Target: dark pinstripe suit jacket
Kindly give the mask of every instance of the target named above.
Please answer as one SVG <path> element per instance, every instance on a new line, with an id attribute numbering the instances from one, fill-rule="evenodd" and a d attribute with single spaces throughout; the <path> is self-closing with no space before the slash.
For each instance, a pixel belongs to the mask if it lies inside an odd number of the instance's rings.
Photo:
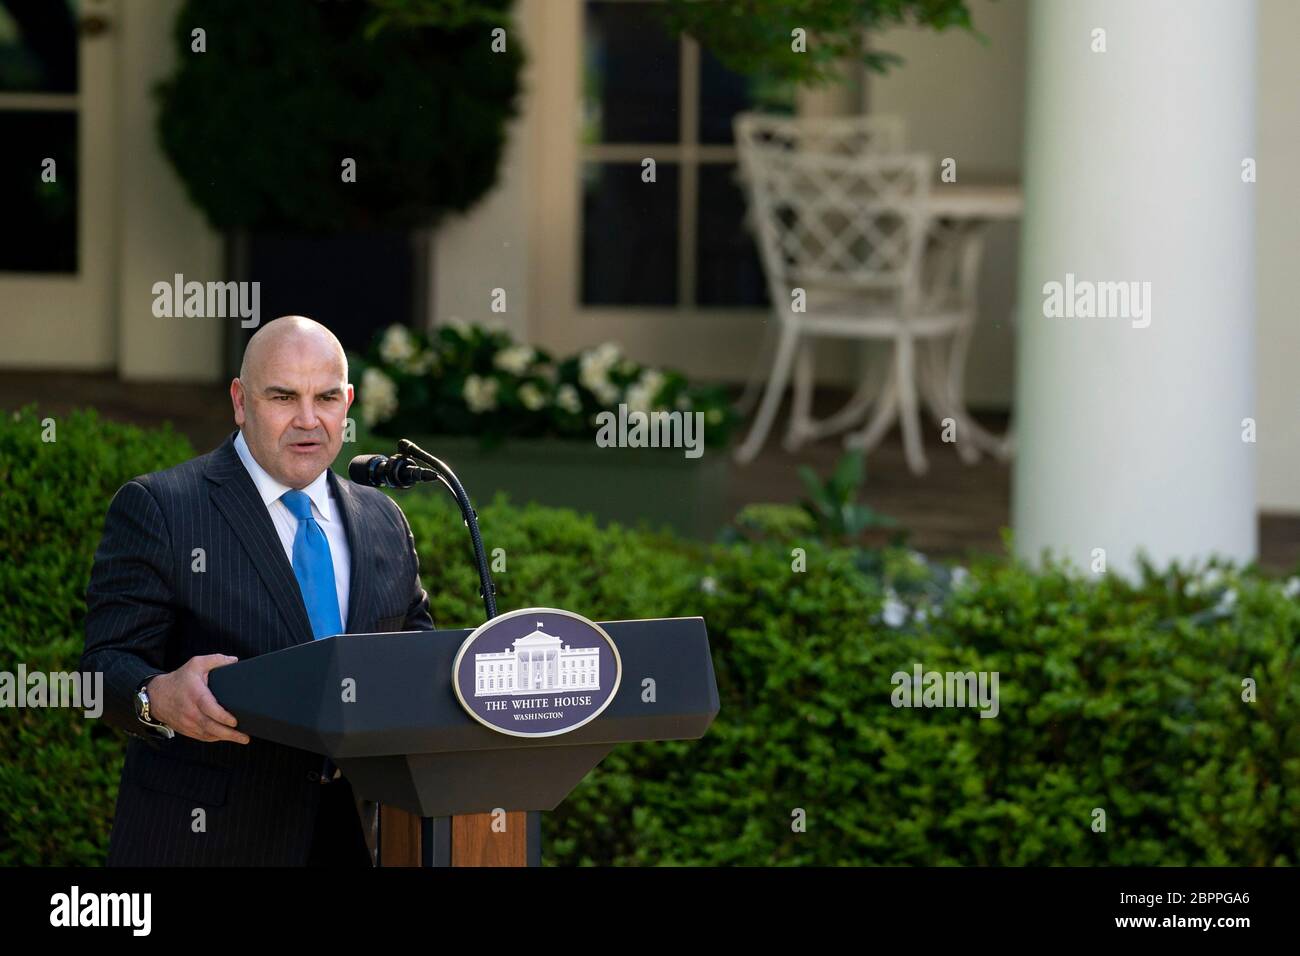
<path id="1" fill-rule="evenodd" d="M 134 689 L 149 675 L 173 670 L 194 656 L 221 652 L 244 659 L 314 639 L 300 589 L 270 516 L 233 445 L 234 432 L 217 450 L 174 468 L 132 479 L 119 490 L 110 505 L 87 591 L 86 643 L 80 669 L 104 674 L 104 719 L 133 735 L 128 744 L 108 856 L 108 865 L 300 865 L 306 863 L 322 787 L 313 776 L 321 769 L 321 756 L 255 738 L 248 745 L 161 737 L 137 723 L 133 707 Z M 352 558 L 347 632 L 358 633 L 432 628 L 409 525 L 398 506 L 379 491 L 341 481 L 331 471 L 329 481 L 342 512 Z M 206 813 L 206 832 L 194 832 L 196 808 Z M 204 570 L 197 570 L 196 548 L 203 550 Z"/>

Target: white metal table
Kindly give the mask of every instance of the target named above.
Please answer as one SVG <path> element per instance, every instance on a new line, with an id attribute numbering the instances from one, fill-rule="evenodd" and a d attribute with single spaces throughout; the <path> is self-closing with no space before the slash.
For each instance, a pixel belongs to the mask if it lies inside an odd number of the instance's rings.
<path id="1" fill-rule="evenodd" d="M 925 266 L 927 291 L 936 296 L 952 295 L 976 308 L 979 272 L 987 226 L 994 222 L 1020 219 L 1023 208 L 1023 193 L 1017 184 L 962 184 L 952 183 L 933 186 L 928 205 L 930 224 Z M 957 451 L 968 464 L 977 461 L 982 450 L 1005 461 L 1013 451 L 1010 436 L 994 436 L 972 419 L 964 401 L 964 371 L 974 320 L 970 321 L 949 339 L 930 341 L 917 350 L 916 378 L 919 394 L 938 424 L 951 417 L 955 426 Z M 875 404 L 870 418 L 862 428 L 845 436 L 845 446 L 869 449 L 875 446 L 898 417 L 899 391 L 891 361 L 886 368 L 866 370 L 861 385 L 848 404 L 823 425 L 826 431 L 852 426 Z M 925 457 L 909 456 L 909 466 L 917 474 L 926 471 Z"/>

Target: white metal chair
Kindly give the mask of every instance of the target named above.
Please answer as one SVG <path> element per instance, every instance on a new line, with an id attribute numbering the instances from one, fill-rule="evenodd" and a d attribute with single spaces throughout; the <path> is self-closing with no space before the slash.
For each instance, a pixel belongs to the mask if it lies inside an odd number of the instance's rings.
<path id="1" fill-rule="evenodd" d="M 871 376 L 842 412 L 819 424 L 810 418 L 813 377 L 811 339 L 819 336 L 892 343 L 892 355 L 869 423 L 845 443 L 870 450 L 882 437 L 896 418 L 901 420 L 907 462 L 916 474 L 927 470 L 920 434 L 919 405 L 922 397 L 938 418 L 951 411 L 952 382 L 925 366 L 918 368 L 918 350 L 930 353 L 949 344 L 957 331 L 973 322 L 971 305 L 942 287 L 927 293 L 922 281 L 922 263 L 929 226 L 928 201 L 933 166 L 929 157 L 921 154 L 879 155 L 822 153 L 790 148 L 781 142 L 750 143 L 739 152 L 757 228 L 759 250 L 777 320 L 778 338 L 770 373 L 751 430 L 734 455 L 742 463 L 752 460 L 764 443 L 793 370 L 795 382 L 787 446 L 852 426 L 869 403 Z M 951 363 L 939 360 L 937 368 L 951 368 Z"/>
<path id="2" fill-rule="evenodd" d="M 872 153 L 879 154 L 901 153 L 905 148 L 905 128 L 902 118 L 895 115 L 875 114 L 829 117 L 795 117 L 749 111 L 739 113 L 732 119 L 737 149 L 743 151 L 751 147 L 778 147 L 811 153 L 854 156 Z"/>
<path id="3" fill-rule="evenodd" d="M 797 117 L 752 111 L 737 113 L 733 120 L 734 137 L 740 154 L 756 148 L 775 147 L 812 153 L 851 156 L 867 154 L 900 154 L 905 149 L 905 125 L 901 116 L 885 114 L 866 114 L 830 117 L 803 116 Z M 777 337 L 771 323 L 765 325 L 765 334 L 760 353 L 736 406 L 742 414 L 749 414 L 754 408 L 762 389 Z M 753 232 L 753 203 L 744 174 L 743 160 L 736 177 L 749 199 L 747 222 Z"/>

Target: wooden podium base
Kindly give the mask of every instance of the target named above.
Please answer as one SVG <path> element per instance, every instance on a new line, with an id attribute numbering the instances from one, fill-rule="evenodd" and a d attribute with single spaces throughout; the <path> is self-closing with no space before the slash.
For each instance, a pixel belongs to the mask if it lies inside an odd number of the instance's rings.
<path id="1" fill-rule="evenodd" d="M 378 865 L 386 867 L 457 866 L 540 866 L 540 812 L 507 812 L 502 818 L 487 814 L 460 815 L 426 820 L 398 808 L 379 805 Z M 493 829 L 494 819 L 503 820 L 505 829 Z"/>

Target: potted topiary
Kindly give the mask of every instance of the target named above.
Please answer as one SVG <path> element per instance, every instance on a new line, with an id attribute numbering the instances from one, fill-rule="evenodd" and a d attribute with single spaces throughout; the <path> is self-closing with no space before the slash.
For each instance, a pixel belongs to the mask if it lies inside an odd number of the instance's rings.
<path id="1" fill-rule="evenodd" d="M 494 185 L 509 121 L 514 114 L 523 54 L 511 27 L 510 0 L 195 0 L 185 0 L 175 22 L 178 68 L 160 87 L 160 138 L 191 199 L 227 239 L 227 277 L 261 282 L 261 311 L 267 317 L 288 312 L 308 313 L 335 329 L 347 348 L 362 348 L 381 324 L 425 318 L 429 229 L 446 213 L 466 211 Z M 248 331 L 231 322 L 227 364 L 234 371 Z"/>
<path id="2" fill-rule="evenodd" d="M 730 458 L 725 447 L 737 420 L 724 388 L 694 385 L 678 372 L 645 367 L 627 358 L 615 344 L 606 343 L 563 359 L 514 340 L 508 333 L 454 320 L 427 334 L 395 325 L 380 334 L 365 353 L 350 355 L 350 376 L 358 391 L 353 416 L 358 451 L 389 451 L 395 438 L 408 438 L 450 463 L 477 501 L 505 491 L 515 502 L 531 501 L 593 513 L 600 519 L 635 524 L 642 520 L 704 538 L 725 525 Z"/>

